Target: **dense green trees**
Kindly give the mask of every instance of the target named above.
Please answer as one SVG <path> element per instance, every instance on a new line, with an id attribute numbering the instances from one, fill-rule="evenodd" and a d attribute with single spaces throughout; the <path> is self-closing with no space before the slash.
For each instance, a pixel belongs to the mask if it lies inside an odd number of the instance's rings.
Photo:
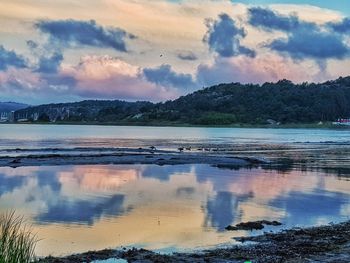
<path id="1" fill-rule="evenodd" d="M 287 80 L 282 80 L 276 83 L 266 83 L 262 85 L 244 85 L 237 83 L 217 85 L 180 98 L 176 100 L 157 105 L 157 111 L 177 111 L 179 116 L 179 121 L 191 123 L 196 123 L 202 118 L 204 113 L 221 114 L 217 116 L 217 124 L 227 124 L 228 122 L 249 123 L 253 124 L 266 123 L 266 119 L 272 119 L 278 122 L 285 123 L 306 123 L 322 121 L 333 121 L 340 117 L 346 117 L 350 116 L 350 77 L 320 84 L 306 83 L 295 85 L 291 82 Z M 224 113 L 227 118 L 222 118 Z"/>

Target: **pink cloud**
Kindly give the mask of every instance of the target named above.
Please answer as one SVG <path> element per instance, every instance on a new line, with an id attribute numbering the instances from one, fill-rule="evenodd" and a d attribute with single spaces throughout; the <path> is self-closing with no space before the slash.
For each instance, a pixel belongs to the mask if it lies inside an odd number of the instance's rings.
<path id="1" fill-rule="evenodd" d="M 220 83 L 229 83 L 233 82 L 250 83 L 254 83 L 275 82 L 282 79 L 288 79 L 294 82 L 299 82 L 308 81 L 315 78 L 314 77 L 318 72 L 318 68 L 315 66 L 301 65 L 296 63 L 289 59 L 273 54 L 263 55 L 252 58 L 244 56 L 229 58 L 216 57 L 214 62 L 211 64 L 199 64 L 197 76 L 198 80 L 201 84 L 210 86 Z"/>
<path id="2" fill-rule="evenodd" d="M 107 56 L 87 56 L 82 58 L 81 62 L 76 66 L 67 68 L 63 70 L 64 74 L 74 77 L 77 82 L 73 92 L 83 97 L 97 97 L 123 99 L 130 99 L 137 100 L 146 99 L 154 101 L 176 98 L 179 94 L 178 90 L 154 84 L 146 80 L 142 72 L 142 68 L 130 64 L 118 58 Z"/>
<path id="3" fill-rule="evenodd" d="M 0 71 L 0 90 L 3 92 L 14 93 L 21 92 L 25 91 L 34 92 L 40 89 L 40 84 L 41 80 L 39 74 L 34 73 L 27 69 L 10 68 L 6 71 Z"/>

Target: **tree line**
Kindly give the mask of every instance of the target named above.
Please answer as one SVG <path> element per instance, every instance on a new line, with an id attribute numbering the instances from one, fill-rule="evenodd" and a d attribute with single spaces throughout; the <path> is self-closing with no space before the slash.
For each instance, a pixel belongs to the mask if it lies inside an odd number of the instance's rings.
<path id="1" fill-rule="evenodd" d="M 282 80 L 275 83 L 267 83 L 260 85 L 233 83 L 222 84 L 203 89 L 171 101 L 167 101 L 162 103 L 113 101 L 103 101 L 93 100 L 74 103 L 51 104 L 28 108 L 20 111 L 26 111 L 30 114 L 36 111 L 39 116 L 39 121 L 49 121 L 58 116 L 58 120 L 69 122 L 132 123 L 136 124 L 159 123 L 189 124 L 200 125 L 226 125 L 239 123 L 246 124 L 266 124 L 268 119 L 285 124 L 292 123 L 308 123 L 333 121 L 339 118 L 350 117 L 350 77 L 335 80 L 317 84 L 311 83 L 294 84 L 288 80 Z"/>

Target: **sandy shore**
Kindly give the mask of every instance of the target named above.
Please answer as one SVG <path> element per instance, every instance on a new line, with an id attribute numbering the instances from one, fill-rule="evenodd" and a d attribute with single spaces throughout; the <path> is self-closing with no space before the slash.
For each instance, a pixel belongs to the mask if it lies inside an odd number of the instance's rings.
<path id="1" fill-rule="evenodd" d="M 71 152 L 65 152 L 33 154 L 26 154 L 14 156 L 4 156 L 0 157 L 0 167 L 19 167 L 23 166 L 62 165 L 82 165 L 105 164 L 150 164 L 165 165 L 188 164 L 206 164 L 230 168 L 250 166 L 256 164 L 264 163 L 264 161 L 254 158 L 235 157 L 231 155 L 196 152 L 191 153 L 170 151 L 165 151 L 157 150 L 153 151 L 145 149 L 132 149 L 125 148 L 121 149 L 115 149 L 109 152 L 81 151 L 79 153 Z"/>
<path id="2" fill-rule="evenodd" d="M 113 258 L 121 258 L 131 262 L 189 262 L 193 263 L 216 262 L 244 262 L 248 260 L 255 262 L 273 263 L 278 262 L 300 263 L 303 262 L 334 262 L 341 263 L 350 262 L 350 221 L 344 223 L 301 229 L 296 229 L 286 230 L 276 234 L 267 233 L 261 236 L 236 238 L 243 243 L 250 241 L 248 245 L 239 245 L 226 248 L 216 249 L 188 254 L 181 253 L 170 255 L 162 255 L 143 249 L 135 249 L 118 251 L 114 250 L 107 250 L 96 252 L 88 252 L 83 254 L 70 256 L 63 258 L 46 258 L 38 262 L 57 263 L 90 262 L 94 260 L 101 260 Z"/>

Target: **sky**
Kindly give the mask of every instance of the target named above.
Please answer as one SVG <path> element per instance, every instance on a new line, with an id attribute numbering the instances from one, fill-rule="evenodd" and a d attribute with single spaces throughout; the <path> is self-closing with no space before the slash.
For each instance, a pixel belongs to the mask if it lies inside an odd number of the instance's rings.
<path id="1" fill-rule="evenodd" d="M 156 102 L 170 100 L 202 88 L 222 83 L 240 82 L 258 84 L 288 79 L 296 83 L 324 81 L 350 75 L 350 5 L 348 0 L 323 1 L 319 0 L 185 0 L 0 0 L 0 101 L 13 101 L 35 104 L 76 101 L 88 99 L 118 99 L 130 101 L 147 100 Z"/>

